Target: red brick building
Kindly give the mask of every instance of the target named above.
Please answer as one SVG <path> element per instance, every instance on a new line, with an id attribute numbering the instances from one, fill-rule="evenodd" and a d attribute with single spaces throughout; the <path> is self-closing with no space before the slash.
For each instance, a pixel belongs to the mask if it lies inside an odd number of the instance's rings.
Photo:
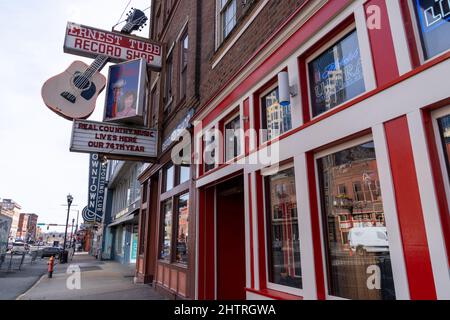
<path id="1" fill-rule="evenodd" d="M 200 105 L 192 121 L 194 125 L 195 156 L 205 161 L 196 165 L 194 178 L 197 195 L 197 283 L 196 298 L 201 299 L 342 299 L 449 299 L 450 218 L 448 208 L 450 190 L 448 145 L 450 92 L 444 76 L 450 71 L 450 41 L 447 36 L 450 26 L 446 18 L 450 9 L 444 1 L 375 0 L 365 1 L 230 1 L 210 1 L 202 7 L 202 32 Z M 235 137 L 226 132 L 244 128 L 244 133 Z M 245 3 L 248 11 L 239 7 Z"/>
<path id="2" fill-rule="evenodd" d="M 449 299 L 450 215 L 450 158 L 448 151 L 450 132 L 450 92 L 445 80 L 450 68 L 450 25 L 446 19 L 450 11 L 445 1 L 411 0 L 257 0 L 177 1 L 153 2 L 151 37 L 166 44 L 163 72 L 150 75 L 150 124 L 161 131 L 161 149 L 158 163 L 148 167 L 139 178 L 142 184 L 142 199 L 140 215 L 140 238 L 137 278 L 176 298 L 201 299 L 377 299 Z M 193 146 L 190 151 L 179 149 L 180 129 L 191 129 Z M 188 158 L 180 163 L 172 163 L 180 153 Z"/>

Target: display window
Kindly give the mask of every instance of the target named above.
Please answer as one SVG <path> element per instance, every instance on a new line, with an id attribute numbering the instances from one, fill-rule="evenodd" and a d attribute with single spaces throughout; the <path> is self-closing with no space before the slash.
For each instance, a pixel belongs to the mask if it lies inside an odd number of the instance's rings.
<path id="1" fill-rule="evenodd" d="M 299 227 L 295 182 L 295 175 L 293 165 L 287 165 L 274 172 L 262 172 L 264 179 L 267 240 L 268 274 L 268 288 L 283 291 L 290 293 L 299 294 L 303 286 L 302 281 L 301 261 Z"/>
<path id="2" fill-rule="evenodd" d="M 307 69 L 307 77 L 309 84 L 309 98 L 312 117 L 316 117 L 364 93 L 366 89 L 357 32 L 353 25 L 327 45 L 306 59 Z"/>
<path id="3" fill-rule="evenodd" d="M 422 49 L 420 53 L 425 61 L 450 50 L 450 0 L 411 0 L 409 1 L 413 17 L 416 22 L 415 30 L 419 39 L 420 45 Z"/>
<path id="4" fill-rule="evenodd" d="M 396 298 L 392 269 L 388 230 L 386 226 L 382 195 L 373 140 L 355 145 L 349 144 L 337 151 L 323 152 L 316 156 L 320 195 L 322 230 L 326 267 L 328 294 L 331 297 L 360 300 L 392 300 Z"/>
<path id="5" fill-rule="evenodd" d="M 265 92 L 260 96 L 261 102 L 262 129 L 267 133 L 263 135 L 263 142 L 271 140 L 292 129 L 292 123 L 291 106 L 289 105 L 284 106 L 280 104 L 279 97 L 279 89 L 277 85 Z"/>

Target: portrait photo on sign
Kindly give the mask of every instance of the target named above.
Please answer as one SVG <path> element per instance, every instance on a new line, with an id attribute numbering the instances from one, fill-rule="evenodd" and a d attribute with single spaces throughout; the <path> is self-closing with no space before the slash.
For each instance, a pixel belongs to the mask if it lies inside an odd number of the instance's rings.
<path id="1" fill-rule="evenodd" d="M 146 72 L 146 62 L 142 59 L 138 59 L 114 65 L 109 67 L 109 73 L 106 92 L 104 116 L 104 121 L 130 123 L 142 125 L 144 122 L 144 110 L 145 94 Z"/>

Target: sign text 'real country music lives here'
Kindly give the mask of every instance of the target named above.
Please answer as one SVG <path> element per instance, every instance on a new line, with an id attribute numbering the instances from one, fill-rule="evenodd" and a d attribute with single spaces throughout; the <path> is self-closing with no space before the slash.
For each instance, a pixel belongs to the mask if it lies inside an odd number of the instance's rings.
<path id="1" fill-rule="evenodd" d="M 77 120 L 73 122 L 72 136 L 70 148 L 71 152 L 92 153 L 99 153 L 107 156 L 111 159 L 114 159 L 114 155 L 130 157 L 147 158 L 155 158 L 157 155 L 157 131 L 143 127 L 130 126 L 103 122 L 98 122 L 83 120 Z"/>
<path id="2" fill-rule="evenodd" d="M 110 61 L 116 63 L 142 58 L 146 61 L 148 66 L 152 68 L 156 71 L 160 71 L 162 64 L 162 45 L 158 43 L 145 38 L 127 35 L 121 33 L 102 30 L 78 24 L 72 22 L 68 22 L 66 30 L 64 45 L 64 52 L 86 57 L 93 58 L 99 55 L 105 55 L 109 57 Z"/>

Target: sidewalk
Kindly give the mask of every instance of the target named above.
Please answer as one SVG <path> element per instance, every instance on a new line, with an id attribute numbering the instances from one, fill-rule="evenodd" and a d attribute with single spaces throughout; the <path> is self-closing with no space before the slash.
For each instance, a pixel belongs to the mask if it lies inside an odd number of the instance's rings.
<path id="1" fill-rule="evenodd" d="M 134 270 L 129 267 L 116 262 L 106 261 L 100 261 L 91 256 L 86 253 L 77 253 L 67 264 L 55 266 L 55 271 L 51 280 L 45 275 L 29 290 L 24 294 L 18 297 L 17 300 L 161 300 L 165 299 L 160 295 L 149 285 L 133 283 Z M 67 273 L 68 268 L 73 269 L 80 269 L 79 288 L 75 288 L 77 283 L 77 274 Z"/>

